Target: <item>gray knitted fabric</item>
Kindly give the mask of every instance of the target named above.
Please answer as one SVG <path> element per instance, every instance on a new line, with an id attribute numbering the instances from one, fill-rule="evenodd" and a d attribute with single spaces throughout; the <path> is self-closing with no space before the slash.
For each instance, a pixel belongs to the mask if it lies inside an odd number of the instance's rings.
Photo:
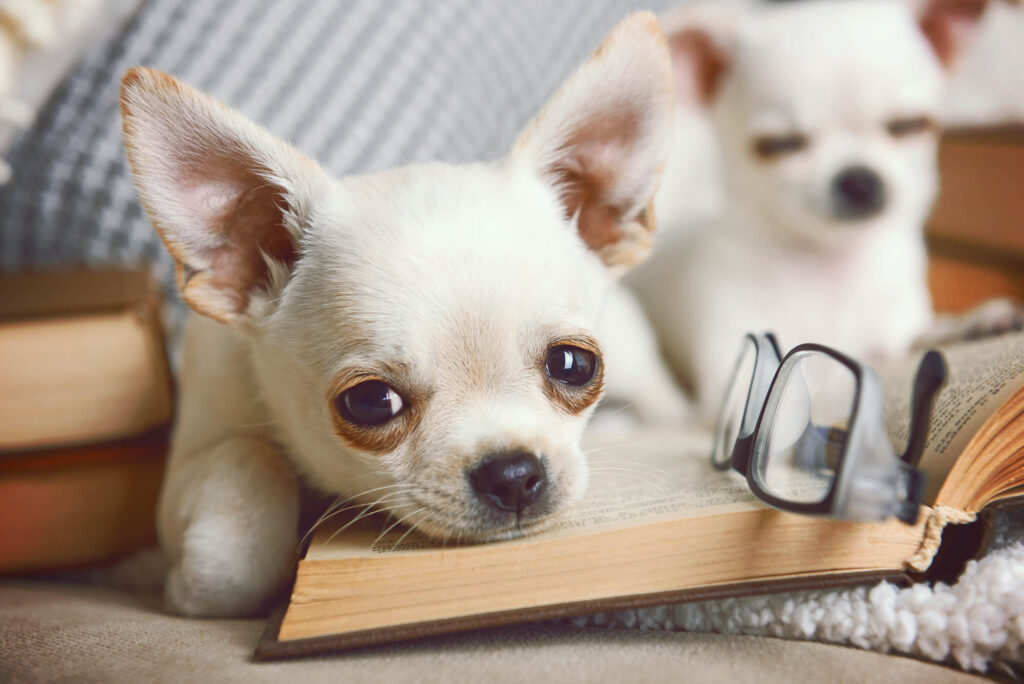
<path id="1" fill-rule="evenodd" d="M 334 174 L 348 174 L 426 160 L 465 161 L 497 157 L 511 145 L 517 133 L 563 79 L 626 13 L 641 6 L 636 0 L 439 0 L 203 0 L 149 0 L 119 34 L 95 48 L 58 88 L 9 156 L 16 176 L 0 193 L 0 271 L 71 264 L 151 263 L 174 297 L 172 265 L 140 206 L 124 159 L 117 102 L 120 77 L 129 67 L 140 64 L 164 70 L 226 102 L 323 163 Z M 646 2 L 657 11 L 670 3 Z"/>

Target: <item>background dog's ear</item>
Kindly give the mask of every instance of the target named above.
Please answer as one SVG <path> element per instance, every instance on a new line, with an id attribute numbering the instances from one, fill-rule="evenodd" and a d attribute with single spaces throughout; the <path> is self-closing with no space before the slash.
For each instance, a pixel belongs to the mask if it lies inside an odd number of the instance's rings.
<path id="1" fill-rule="evenodd" d="M 650 13 L 635 13 L 626 18 L 584 64 L 563 85 L 521 135 L 513 151 L 513 159 L 524 160 L 559 192 L 566 218 L 574 220 L 582 240 L 609 266 L 619 271 L 644 259 L 650 247 L 654 225 L 651 204 L 671 142 L 673 98 L 668 50 L 656 18 Z"/>
<path id="2" fill-rule="evenodd" d="M 988 3 L 984 0 L 910 0 L 912 8 L 916 11 L 920 27 L 941 62 L 947 71 L 951 70 L 969 42 L 979 21 Z"/>
<path id="3" fill-rule="evenodd" d="M 122 80 L 121 105 L 126 151 L 144 207 L 176 263 L 178 286 L 186 302 L 198 312 L 224 323 L 246 316 L 254 295 L 281 287 L 297 257 L 299 233 L 309 210 L 309 196 L 325 176 L 317 164 L 230 109 L 161 72 L 135 67 Z"/>
<path id="4" fill-rule="evenodd" d="M 712 102 L 729 67 L 731 47 L 739 19 L 738 9 L 711 5 L 683 7 L 663 16 L 662 21 L 671 52 L 676 95 L 680 102 L 689 105 L 707 105 Z"/>

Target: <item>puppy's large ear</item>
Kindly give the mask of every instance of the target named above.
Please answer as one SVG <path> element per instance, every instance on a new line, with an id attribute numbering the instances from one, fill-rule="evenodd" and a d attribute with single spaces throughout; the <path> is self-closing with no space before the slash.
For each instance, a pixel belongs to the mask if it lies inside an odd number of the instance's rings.
<path id="1" fill-rule="evenodd" d="M 675 91 L 680 102 L 689 105 L 708 105 L 714 100 L 722 81 L 730 66 L 730 54 L 739 22 L 739 14 L 737 9 L 708 4 L 699 6 L 680 8 L 663 16 L 662 22 L 671 50 Z"/>
<path id="2" fill-rule="evenodd" d="M 224 323 L 246 317 L 254 295 L 279 288 L 297 258 L 299 236 L 316 190 L 326 177 L 317 164 L 230 109 L 161 72 L 135 67 L 122 80 L 121 105 L 126 150 L 143 205 L 176 263 L 178 286 L 186 302 L 198 312 Z"/>
<path id="3" fill-rule="evenodd" d="M 952 70 L 957 60 L 971 40 L 979 20 L 988 4 L 986 0 L 910 0 L 912 9 L 916 12 L 921 29 L 941 62 L 947 71 Z"/>
<path id="4" fill-rule="evenodd" d="M 669 55 L 656 17 L 649 13 L 635 13 L 626 18 L 584 64 L 563 85 L 521 135 L 513 151 L 513 159 L 524 160 L 558 191 L 567 219 L 574 219 L 581 238 L 608 266 L 618 272 L 642 260 L 649 250 L 654 226 L 651 204 L 671 142 L 673 101 Z"/>

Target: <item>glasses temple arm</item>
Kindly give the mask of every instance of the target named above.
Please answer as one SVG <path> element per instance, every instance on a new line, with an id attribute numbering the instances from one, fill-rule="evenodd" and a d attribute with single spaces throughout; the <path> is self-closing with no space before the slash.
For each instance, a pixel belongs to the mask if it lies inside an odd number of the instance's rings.
<path id="1" fill-rule="evenodd" d="M 909 436 L 906 449 L 901 459 L 908 464 L 916 467 L 923 453 L 929 430 L 932 406 L 934 399 L 947 379 L 947 367 L 944 359 L 938 351 L 930 350 L 922 358 L 915 376 L 911 408 L 912 413 Z"/>

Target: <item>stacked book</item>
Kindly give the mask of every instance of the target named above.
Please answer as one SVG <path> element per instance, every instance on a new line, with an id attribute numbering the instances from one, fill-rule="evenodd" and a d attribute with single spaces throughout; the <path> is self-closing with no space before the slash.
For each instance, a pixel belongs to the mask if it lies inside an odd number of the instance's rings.
<path id="1" fill-rule="evenodd" d="M 1011 296 L 1024 301 L 1024 195 L 1020 172 L 1024 165 L 1024 125 L 996 128 L 954 130 L 943 136 L 939 154 L 941 192 L 928 224 L 928 238 L 931 255 L 930 283 L 936 308 L 941 311 L 962 312 L 991 297 Z"/>
<path id="2" fill-rule="evenodd" d="M 24 572 L 72 567 L 109 560 L 155 542 L 155 509 L 166 458 L 168 429 L 173 412 L 172 385 L 160 319 L 158 293 L 146 272 L 123 270 L 16 274 L 0 277 L 0 521 L 0 572 Z"/>

